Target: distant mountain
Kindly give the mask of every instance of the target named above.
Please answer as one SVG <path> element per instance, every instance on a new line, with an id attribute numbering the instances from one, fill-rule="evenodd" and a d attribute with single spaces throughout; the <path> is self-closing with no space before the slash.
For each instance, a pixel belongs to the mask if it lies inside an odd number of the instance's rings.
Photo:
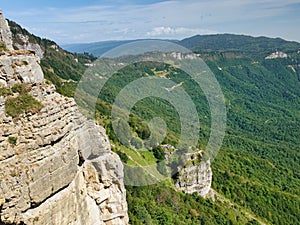
<path id="1" fill-rule="evenodd" d="M 178 43 L 196 52 L 211 51 L 230 51 L 242 53 L 246 55 L 251 56 L 263 55 L 271 53 L 275 51 L 281 51 L 289 53 L 295 51 L 295 49 L 300 49 L 300 43 L 295 42 L 291 41 L 287 41 L 280 38 L 256 37 L 248 36 L 244 35 L 224 34 L 218 34 L 214 35 L 198 35 L 188 38 L 182 40 Z"/>
<path id="2" fill-rule="evenodd" d="M 181 40 L 171 40 L 171 41 L 183 46 L 196 52 L 234 52 L 242 54 L 250 57 L 265 56 L 272 53 L 276 51 L 282 51 L 287 53 L 294 52 L 298 49 L 300 49 L 300 43 L 289 41 L 279 38 L 259 37 L 255 37 L 243 35 L 227 34 L 217 34 L 215 35 L 198 35 Z M 100 56 L 107 51 L 108 51 L 123 44 L 129 43 L 138 40 L 127 40 L 123 41 L 107 41 L 91 43 L 81 44 L 72 44 L 61 46 L 66 50 L 72 52 L 82 53 L 86 52 L 92 54 L 96 56 Z"/>
<path id="3" fill-rule="evenodd" d="M 96 56 L 100 56 L 104 53 L 110 50 L 123 44 L 129 43 L 135 40 L 126 40 L 124 41 L 107 41 L 91 43 L 81 44 L 72 44 L 64 45 L 61 47 L 70 52 L 82 53 L 87 52 Z"/>
<path id="4" fill-rule="evenodd" d="M 90 43 L 77 44 L 73 44 L 63 45 L 62 48 L 70 52 L 79 53 L 88 53 L 96 56 L 100 56 L 106 52 L 121 45 L 133 42 L 136 41 L 149 40 L 151 39 L 137 39 L 133 40 L 123 40 L 117 41 L 119 40 L 111 41 L 105 41 Z M 175 42 L 179 42 L 176 40 L 168 40 L 166 41 Z"/>

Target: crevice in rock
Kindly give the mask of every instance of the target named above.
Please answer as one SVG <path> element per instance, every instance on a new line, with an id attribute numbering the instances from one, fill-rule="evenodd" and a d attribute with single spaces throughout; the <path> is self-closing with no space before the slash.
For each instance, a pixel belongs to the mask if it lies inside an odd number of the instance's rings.
<path id="1" fill-rule="evenodd" d="M 51 141 L 51 142 L 46 144 L 40 145 L 40 148 L 43 148 L 49 146 L 53 147 L 55 145 L 62 141 L 69 133 L 68 131 L 67 133 L 55 140 Z"/>
<path id="2" fill-rule="evenodd" d="M 85 161 L 85 159 L 83 157 L 81 152 L 79 151 L 78 150 L 79 159 L 78 166 L 81 167 Z"/>
<path id="3" fill-rule="evenodd" d="M 52 147 L 56 144 L 62 141 L 62 139 L 64 139 L 68 133 L 66 133 L 66 134 L 62 136 L 57 139 L 50 142 L 50 144 Z"/>
<path id="4" fill-rule="evenodd" d="M 0 160 L 0 163 L 3 163 L 11 159 L 16 157 L 16 155 L 14 154 L 10 156 L 9 156 L 6 158 L 2 160 Z"/>
<path id="5" fill-rule="evenodd" d="M 49 199 L 50 199 L 57 194 L 67 188 L 68 188 L 69 184 L 65 186 L 54 192 L 42 201 L 37 203 L 35 202 L 31 202 L 30 204 L 30 208 L 29 208 L 24 211 L 22 211 L 22 213 L 26 213 L 29 210 L 37 208 L 47 201 Z"/>
<path id="6" fill-rule="evenodd" d="M 123 217 L 125 216 L 119 214 L 112 216 L 112 217 L 107 219 L 103 219 L 104 222 L 109 224 L 110 222 L 118 218 L 123 219 L 121 218 L 125 218 Z M 113 224 L 112 222 L 111 224 Z"/>
<path id="7" fill-rule="evenodd" d="M 1 221 L 1 218 L 0 220 L 0 225 L 27 225 L 23 222 L 17 223 L 6 223 Z"/>

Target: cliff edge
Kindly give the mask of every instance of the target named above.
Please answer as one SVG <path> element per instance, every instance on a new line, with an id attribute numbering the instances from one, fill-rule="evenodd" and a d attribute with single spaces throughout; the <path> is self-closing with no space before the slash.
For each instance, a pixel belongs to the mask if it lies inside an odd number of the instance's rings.
<path id="1" fill-rule="evenodd" d="M 39 58 L 34 51 L 22 50 L 13 50 L 11 34 L 6 21 L 0 11 L 0 42 L 2 46 L 0 58 L 0 119 L 0 224 L 76 224 L 80 225 L 85 224 L 114 224 L 119 225 L 128 223 L 126 192 L 123 182 L 123 166 L 118 156 L 112 152 L 104 128 L 97 126 L 93 121 L 89 121 L 80 114 L 73 99 L 64 97 L 55 92 L 55 87 L 44 80 L 43 73 L 39 65 Z M 21 105 L 31 98 L 40 106 L 33 109 L 27 109 L 20 113 L 13 113 L 8 111 L 9 103 L 14 102 Z"/>

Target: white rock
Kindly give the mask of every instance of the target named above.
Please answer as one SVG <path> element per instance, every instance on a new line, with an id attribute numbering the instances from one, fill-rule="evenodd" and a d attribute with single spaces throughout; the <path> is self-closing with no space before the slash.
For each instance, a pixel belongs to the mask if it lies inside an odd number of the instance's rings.
<path id="1" fill-rule="evenodd" d="M 26 224 L 58 224 L 98 225 L 107 224 L 128 224 L 126 193 L 123 181 L 123 166 L 119 157 L 110 150 L 110 144 L 103 128 L 98 126 L 94 122 L 86 120 L 79 112 L 74 100 L 57 94 L 53 85 L 46 85 L 43 80 L 43 73 L 38 63 L 39 59 L 36 55 L 23 51 L 13 51 L 0 56 L 0 78 L 2 86 L 9 87 L 16 83 L 26 83 L 33 84 L 30 94 L 42 103 L 44 107 L 39 113 L 29 113 L 25 115 L 20 115 L 18 120 L 6 116 L 3 109 L 5 105 L 6 98 L 0 97 L 0 221 L 7 224 L 18 224 L 22 222 Z M 0 39 L 11 49 L 11 35 L 1 13 L 0 18 Z M 9 136 L 17 138 L 16 144 L 10 143 Z"/>

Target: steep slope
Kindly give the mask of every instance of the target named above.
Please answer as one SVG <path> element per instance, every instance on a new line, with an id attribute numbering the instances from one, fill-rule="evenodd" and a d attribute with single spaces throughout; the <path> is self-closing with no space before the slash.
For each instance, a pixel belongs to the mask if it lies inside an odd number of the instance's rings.
<path id="1" fill-rule="evenodd" d="M 123 166 L 118 156 L 110 150 L 110 145 L 104 129 L 98 126 L 94 122 L 86 120 L 79 112 L 74 100 L 63 96 L 55 92 L 55 87 L 45 82 L 43 73 L 38 63 L 39 59 L 31 50 L 12 50 L 12 37 L 6 22 L 1 13 L 0 17 L 1 33 L 1 42 L 4 46 L 0 58 L 1 69 L 0 78 L 0 174 L 0 224 L 128 224 L 126 193 L 123 182 Z"/>
<path id="2" fill-rule="evenodd" d="M 204 58 L 218 80 L 225 96 L 227 108 L 227 130 L 223 146 L 216 160 L 212 163 L 213 179 L 212 186 L 215 190 L 235 204 L 239 205 L 257 217 L 261 217 L 266 224 L 298 224 L 300 198 L 298 188 L 300 184 L 299 173 L 300 119 L 299 115 L 300 101 L 299 63 L 300 54 L 296 43 L 296 48 L 287 51 L 287 57 L 270 59 L 265 58 L 273 52 L 259 52 L 254 56 L 241 52 L 237 54 L 220 49 L 215 51 L 201 52 L 200 56 Z M 150 62 L 127 67 L 110 78 L 99 97 L 104 103 L 97 108 L 101 113 L 109 116 L 110 110 L 109 105 L 114 103 L 114 99 L 127 84 L 142 77 L 159 76 L 169 79 L 181 85 L 194 101 L 198 111 L 201 123 L 200 146 L 205 144 L 209 136 L 209 110 L 205 97 L 201 91 L 184 72 L 166 65 L 160 65 Z M 167 137 L 164 144 L 176 143 L 179 128 L 177 111 L 164 101 L 160 101 L 154 98 L 138 102 L 132 110 L 131 128 L 142 139 L 145 128 L 135 121 L 148 121 L 155 117 L 163 118 L 169 127 Z M 150 215 L 154 217 L 151 206 L 143 205 L 145 215 Z M 160 205 L 168 212 L 176 211 L 175 206 L 167 208 L 167 203 Z M 117 146 L 124 154 L 132 155 L 126 148 Z M 110 138 L 118 143 L 112 131 L 108 129 Z M 280 45 L 270 43 L 275 49 L 286 49 Z M 151 192 L 151 188 L 146 188 L 138 191 L 140 193 Z M 142 203 L 148 197 L 144 196 L 139 199 Z M 235 224 L 240 222 L 225 218 Z M 136 201 L 132 197 L 129 203 Z M 136 218 L 132 213 L 130 218 Z M 248 45 L 243 47 L 252 49 Z M 132 195 L 135 196 L 135 192 L 131 191 Z M 153 193 L 158 189 L 153 188 Z M 170 204 L 176 204 L 172 200 Z M 109 120 L 104 118 L 104 122 Z M 187 180 L 183 178 L 183 183 Z"/>

